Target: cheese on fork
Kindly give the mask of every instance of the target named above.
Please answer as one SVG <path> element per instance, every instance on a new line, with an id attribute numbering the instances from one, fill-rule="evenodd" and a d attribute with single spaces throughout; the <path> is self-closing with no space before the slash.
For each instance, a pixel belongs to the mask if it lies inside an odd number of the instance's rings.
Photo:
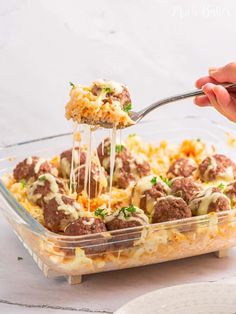
<path id="1" fill-rule="evenodd" d="M 94 125 L 110 124 L 116 126 L 123 127 L 134 124 L 128 113 L 131 109 L 131 101 L 129 91 L 125 85 L 112 81 L 97 80 L 89 86 L 77 85 L 73 85 L 70 94 L 70 99 L 66 106 L 66 118 L 71 119 L 76 122 Z"/>

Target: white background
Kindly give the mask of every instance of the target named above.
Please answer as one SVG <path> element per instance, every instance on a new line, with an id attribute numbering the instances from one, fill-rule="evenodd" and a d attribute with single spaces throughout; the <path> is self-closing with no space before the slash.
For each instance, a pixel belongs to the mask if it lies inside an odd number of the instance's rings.
<path id="1" fill-rule="evenodd" d="M 64 119 L 64 106 L 68 98 L 69 82 L 89 83 L 98 78 L 107 78 L 126 83 L 130 89 L 135 107 L 140 108 L 160 98 L 193 89 L 195 80 L 202 75 L 206 75 L 208 67 L 222 65 L 236 59 L 236 42 L 235 38 L 236 4 L 234 0 L 205 1 L 183 0 L 179 1 L 125 0 L 0 0 L 0 144 L 7 144 L 68 131 L 72 126 Z M 59 310 L 31 309 L 28 304 L 40 305 L 44 304 L 74 307 L 82 313 L 86 307 L 89 312 L 98 310 L 111 312 L 133 297 L 160 287 L 194 281 L 202 281 L 235 280 L 235 254 L 228 260 L 217 260 L 209 256 L 204 256 L 186 260 L 130 270 L 91 276 L 80 286 L 70 287 L 63 281 L 51 281 L 44 279 L 30 258 L 3 220 L 0 224 L 0 308 L 4 313 L 59 312 Z M 156 113 L 157 117 L 199 114 L 228 123 L 225 119 L 211 109 L 197 109 L 189 99 L 183 103 L 173 104 L 161 109 Z M 24 256 L 23 261 L 17 261 L 17 256 Z M 6 305 L 4 301 L 16 303 L 16 305 Z"/>
<path id="2" fill-rule="evenodd" d="M 209 66 L 221 65 L 236 59 L 235 23 L 236 11 L 236 4 L 234 0 L 218 1 L 197 1 L 184 0 L 180 1 L 136 0 L 27 0 L 0 0 L 0 118 L 1 132 L 0 139 L 2 143 L 10 143 L 70 130 L 70 124 L 64 119 L 64 106 L 68 98 L 69 82 L 89 83 L 98 78 L 107 78 L 126 83 L 130 88 L 135 108 L 141 108 L 162 97 L 193 89 L 195 80 L 200 76 L 206 74 Z M 183 104 L 172 104 L 165 108 L 159 109 L 158 116 L 197 113 L 218 119 L 219 115 L 210 109 L 197 109 L 190 99 Z"/>

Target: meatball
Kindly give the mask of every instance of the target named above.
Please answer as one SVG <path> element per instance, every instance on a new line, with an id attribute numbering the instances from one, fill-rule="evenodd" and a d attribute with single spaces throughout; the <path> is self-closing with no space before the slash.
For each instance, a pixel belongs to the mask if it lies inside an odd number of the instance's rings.
<path id="1" fill-rule="evenodd" d="M 149 163 L 140 156 L 137 157 L 132 155 L 130 151 L 123 145 L 116 145 L 115 151 L 116 149 L 115 160 L 113 178 L 113 185 L 119 188 L 127 188 L 131 183 L 136 181 L 140 179 L 141 177 L 146 176 L 150 174 L 150 167 Z M 99 159 L 102 165 L 110 176 L 110 155 L 111 147 L 110 140 L 106 138 L 105 142 L 100 144 L 97 150 Z"/>
<path id="2" fill-rule="evenodd" d="M 191 198 L 197 193 L 201 191 L 201 185 L 197 182 L 191 177 L 175 177 L 171 182 L 171 194 L 175 196 L 183 198 L 187 204 L 188 204 Z"/>
<path id="3" fill-rule="evenodd" d="M 70 178 L 71 167 L 72 157 L 72 153 L 73 149 L 69 149 L 61 153 L 60 158 L 60 165 L 61 173 L 64 178 Z M 75 170 L 78 166 L 83 165 L 86 163 L 86 151 L 83 149 L 79 147 L 75 147 L 74 149 L 73 160 L 74 164 L 73 165 Z"/>
<path id="4" fill-rule="evenodd" d="M 105 223 L 99 218 L 89 217 L 82 217 L 68 224 L 65 229 L 65 235 L 73 236 L 86 235 L 95 234 L 107 231 Z M 106 239 L 103 235 L 97 235 L 93 237 L 90 237 L 83 242 L 83 240 L 80 240 L 79 243 L 80 248 L 84 250 L 86 254 L 94 254 L 104 252 L 105 249 Z"/>
<path id="5" fill-rule="evenodd" d="M 145 213 L 149 214 L 152 212 L 156 199 L 160 197 L 166 196 L 170 192 L 170 188 L 169 187 L 160 177 L 151 175 L 142 178 L 138 181 L 134 187 L 132 197 L 132 204 L 142 209 Z"/>
<path id="6" fill-rule="evenodd" d="M 193 159 L 189 158 L 179 158 L 170 166 L 168 171 L 167 174 L 169 178 L 180 177 L 178 176 L 187 177 L 192 176 L 194 172 L 197 168 L 197 164 L 196 163 Z"/>
<path id="7" fill-rule="evenodd" d="M 56 176 L 57 176 L 58 172 L 56 168 L 55 168 L 46 160 L 45 159 L 33 156 L 34 157 L 29 157 L 18 164 L 17 165 L 13 171 L 13 175 L 16 181 L 19 181 L 23 179 L 28 180 L 31 178 L 37 179 L 41 174 L 46 173 L 50 173 Z"/>
<path id="8" fill-rule="evenodd" d="M 95 96 L 99 96 L 100 94 L 105 92 L 106 94 L 106 100 L 118 100 L 123 109 L 124 108 L 129 104 L 131 103 L 131 100 L 129 92 L 127 88 L 128 87 L 122 86 L 118 91 L 113 88 L 113 86 L 110 86 L 109 82 L 108 80 L 107 85 L 106 87 L 106 82 L 105 80 L 102 87 L 99 83 L 101 82 L 95 82 L 91 90 L 91 91 Z"/>
<path id="9" fill-rule="evenodd" d="M 199 169 L 199 173 L 200 179 L 204 182 L 218 180 L 233 181 L 236 177 L 236 164 L 230 159 L 224 155 L 218 154 L 214 154 L 216 155 L 206 157 L 199 166 L 198 171 Z"/>
<path id="10" fill-rule="evenodd" d="M 59 193 L 64 194 L 67 189 L 67 188 L 63 180 L 57 177 L 56 177 L 49 173 L 45 173 L 45 174 L 39 176 L 37 180 L 30 185 L 27 189 L 27 193 L 29 200 L 38 205 L 42 207 L 44 202 L 51 198 L 55 193 Z"/>
<path id="11" fill-rule="evenodd" d="M 109 231 L 124 229 L 136 227 L 141 227 L 134 230 L 125 230 L 113 233 L 110 241 L 112 244 L 110 249 L 117 249 L 126 248 L 132 246 L 135 240 L 139 240 L 141 236 L 142 232 L 142 226 L 143 226 L 149 223 L 148 217 L 145 214 L 143 210 L 132 205 L 129 207 L 124 207 L 115 211 L 114 213 L 105 217 L 106 226 Z"/>
<path id="12" fill-rule="evenodd" d="M 151 219 L 152 217 L 152 223 L 157 223 L 175 220 L 187 218 L 191 217 L 191 211 L 188 206 L 186 202 L 181 198 L 169 195 L 169 196 L 159 198 L 156 202 L 152 212 Z"/>
<path id="13" fill-rule="evenodd" d="M 231 202 L 231 206 L 234 207 L 236 204 L 236 180 L 233 180 L 235 181 L 228 183 L 230 184 L 227 184 L 223 190 L 224 194 L 229 198 Z"/>
<path id="14" fill-rule="evenodd" d="M 79 211 L 81 208 L 80 204 L 79 204 L 73 199 L 58 193 L 57 193 L 49 200 L 43 204 L 45 227 L 54 232 L 63 232 L 66 226 L 71 222 L 79 218 Z"/>
<path id="15" fill-rule="evenodd" d="M 99 167 L 98 165 L 93 162 L 91 164 L 91 168 L 90 175 L 88 174 L 86 191 L 90 198 L 94 198 L 105 192 L 107 187 L 107 177 L 103 167 Z M 84 164 L 83 166 L 79 167 L 76 173 L 76 181 L 77 185 L 76 187 L 77 193 L 81 193 L 84 190 L 86 173 L 86 168 Z"/>
<path id="16" fill-rule="evenodd" d="M 207 214 L 211 212 L 218 212 L 223 211 L 230 210 L 230 201 L 227 196 L 223 194 L 219 188 L 214 187 L 210 187 L 205 190 L 198 193 L 192 198 L 189 204 L 189 206 L 191 210 L 193 215 L 202 215 Z"/>

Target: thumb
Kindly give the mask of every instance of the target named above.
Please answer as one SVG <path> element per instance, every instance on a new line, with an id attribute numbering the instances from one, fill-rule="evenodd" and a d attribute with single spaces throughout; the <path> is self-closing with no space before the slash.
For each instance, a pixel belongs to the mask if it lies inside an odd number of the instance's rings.
<path id="1" fill-rule="evenodd" d="M 223 67 L 215 68 L 210 68 L 209 71 L 209 76 L 221 83 L 227 82 L 232 83 L 236 83 L 236 62 L 232 62 L 234 63 L 230 63 Z"/>

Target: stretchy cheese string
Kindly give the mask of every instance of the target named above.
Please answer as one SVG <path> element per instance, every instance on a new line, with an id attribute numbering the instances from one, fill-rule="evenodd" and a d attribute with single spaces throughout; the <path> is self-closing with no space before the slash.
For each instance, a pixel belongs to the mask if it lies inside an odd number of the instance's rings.
<path id="1" fill-rule="evenodd" d="M 71 195 L 72 193 L 72 184 L 74 188 L 75 191 L 76 189 L 76 181 L 74 168 L 74 164 L 75 156 L 74 157 L 75 151 L 75 144 L 76 140 L 75 140 L 77 128 L 78 127 L 78 123 L 76 122 L 74 122 L 73 129 L 73 143 L 72 152 L 71 161 L 70 178 L 70 183 L 69 190 Z"/>
<path id="2" fill-rule="evenodd" d="M 110 151 L 110 174 L 109 191 L 109 199 L 108 208 L 109 212 L 111 211 L 111 207 L 112 189 L 112 185 L 114 170 L 115 161 L 115 157 L 116 139 L 116 126 L 114 125 L 112 130 L 112 134 L 110 138 L 110 144 L 111 142 Z"/>

